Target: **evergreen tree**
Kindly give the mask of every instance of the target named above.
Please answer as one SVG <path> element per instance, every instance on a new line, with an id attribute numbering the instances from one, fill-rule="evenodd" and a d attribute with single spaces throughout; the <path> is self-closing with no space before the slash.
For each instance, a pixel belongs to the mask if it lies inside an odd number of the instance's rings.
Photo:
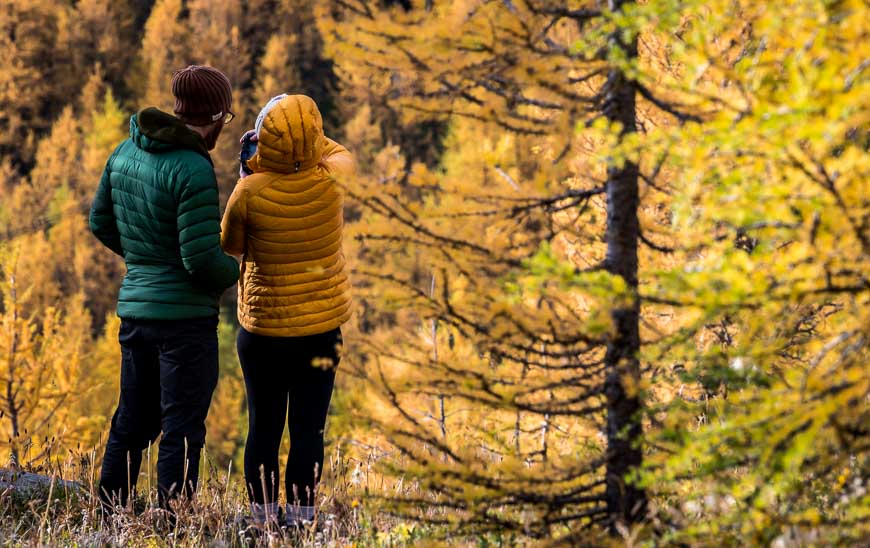
<path id="1" fill-rule="evenodd" d="M 658 154 L 669 154 L 662 170 L 675 170 L 670 182 L 675 198 L 671 215 L 677 245 L 672 264 L 657 275 L 642 296 L 651 308 L 674 319 L 657 346 L 648 347 L 648 359 L 660 368 L 655 386 L 672 388 L 653 416 L 662 422 L 646 481 L 669 506 L 665 512 L 678 521 L 674 541 L 705 544 L 716 543 L 854 545 L 866 537 L 868 446 L 868 334 L 870 303 L 870 211 L 867 206 L 867 113 L 859 107 L 870 100 L 870 79 L 862 68 L 867 32 L 868 5 L 861 2 L 785 2 L 772 11 L 753 2 L 692 3 L 689 18 L 660 17 L 656 37 L 679 33 L 681 40 L 668 59 L 682 70 L 660 82 L 676 100 L 704 114 L 704 122 L 651 129 L 647 143 Z"/>
<path id="2" fill-rule="evenodd" d="M 269 37 L 259 66 L 256 72 L 256 84 L 252 92 L 253 106 L 250 112 L 250 116 L 255 119 L 261 107 L 270 98 L 282 93 L 293 93 L 297 90 L 301 90 L 301 77 L 297 60 L 297 36 L 277 34 Z"/>
<path id="3" fill-rule="evenodd" d="M 584 143 L 573 127 L 599 118 L 612 129 L 607 144 L 615 147 L 634 132 L 637 116 L 634 82 L 624 72 L 637 58 L 634 29 L 609 23 L 627 12 L 620 2 L 602 10 L 566 10 L 556 2 L 441 6 L 380 10 L 374 3 L 358 2 L 348 9 L 348 22 L 333 27 L 334 54 L 348 72 L 365 66 L 370 80 L 381 79 L 384 96 L 395 98 L 404 115 L 413 120 L 468 117 L 481 123 L 490 138 L 502 132 L 512 145 L 482 161 L 479 169 L 439 177 L 418 165 L 407 174 L 381 174 L 359 197 L 372 213 L 361 237 L 374 262 L 363 267 L 379 310 L 389 306 L 377 293 L 392 301 L 402 292 L 415 311 L 406 320 L 431 322 L 431 357 L 412 362 L 425 373 L 400 368 L 395 377 L 379 372 L 378 387 L 404 421 L 387 421 L 388 437 L 420 466 L 432 487 L 449 493 L 444 509 L 462 509 L 458 519 L 473 531 L 495 522 L 546 536 L 565 523 L 607 520 L 613 529 L 643 519 L 647 502 L 642 489 L 629 481 L 629 472 L 637 472 L 641 459 L 638 273 L 638 169 L 634 160 L 599 164 L 572 160 Z M 550 249 L 564 250 L 568 239 L 583 242 L 603 238 L 604 246 L 592 244 L 586 263 L 588 290 L 563 292 L 546 280 L 528 285 L 528 261 L 546 261 Z M 547 436 L 552 429 L 577 427 L 592 431 L 605 415 L 607 448 L 577 443 L 574 458 L 549 455 Z M 490 417 L 470 432 L 448 437 L 450 409 L 476 406 Z M 416 393 L 435 395 L 436 411 L 415 411 L 407 397 Z M 587 29 L 596 37 L 589 56 L 574 53 L 574 43 L 586 36 L 575 29 Z M 522 441 L 530 423 L 543 424 L 541 447 Z M 448 330 L 451 349 L 463 348 L 462 358 L 442 349 L 438 331 Z M 466 503 L 457 503 L 458 491 L 476 486 L 478 495 Z M 405 176 L 416 192 L 398 190 L 392 181 Z M 538 462 L 535 481 L 520 466 L 521 462 Z M 468 434 L 479 441 L 487 450 L 468 452 Z M 463 132 L 452 142 L 465 148 L 474 139 Z M 426 454 L 434 449 L 445 461 L 436 465 Z M 374 348 L 372 354 L 385 351 L 390 362 L 399 357 L 390 350 Z M 421 413 L 434 418 L 431 424 L 415 418 Z M 475 367 L 467 352 L 483 357 Z M 480 468 L 495 457 L 500 466 Z M 500 507 L 498 518 L 489 514 L 493 506 Z M 508 430 L 511 438 L 489 434 Z M 411 326 L 398 322 L 400 333 Z M 500 185 L 489 189 L 493 177 Z"/>
<path id="4" fill-rule="evenodd" d="M 249 87 L 253 62 L 250 55 L 248 44 L 243 40 L 240 26 L 243 21 L 243 7 L 241 1 L 195 0 L 189 4 L 189 17 L 186 23 L 188 33 L 198 38 L 191 45 L 191 49 L 188 53 L 190 62 L 214 66 L 225 73 L 233 86 L 234 108 L 238 119 L 225 129 L 212 154 L 223 204 L 227 200 L 238 178 L 239 137 L 250 127 L 242 125 L 247 117 L 242 115 L 248 110 L 249 99 L 243 88 Z"/>
<path id="5" fill-rule="evenodd" d="M 60 81 L 58 71 L 65 68 L 63 52 L 56 48 L 59 19 L 64 11 L 60 3 L 49 0 L 24 0 L 5 3 L 0 13 L 0 63 L 0 154 L 8 157 L 17 166 L 29 167 L 33 158 L 35 138 L 52 125 L 54 118 L 62 109 L 66 92 L 70 91 L 69 83 Z"/>
<path id="6" fill-rule="evenodd" d="M 13 466 L 22 466 L 44 461 L 53 450 L 69 446 L 78 436 L 76 422 L 84 417 L 72 417 L 68 414 L 75 409 L 75 400 L 87 396 L 88 379 L 78 368 L 83 365 L 86 345 L 90 342 L 90 320 L 83 308 L 81 296 L 72 298 L 66 309 L 46 307 L 29 316 L 25 315 L 19 304 L 33 286 L 33 281 L 21 276 L 17 264 L 22 248 L 14 246 L 3 250 L 1 260 L 3 277 L 0 288 L 3 298 L 3 306 L 0 327 L 0 428 L 2 444 L 8 452 L 5 456 Z"/>
<path id="7" fill-rule="evenodd" d="M 641 473 L 642 438 L 679 435 L 677 447 L 688 448 L 685 414 L 679 412 L 686 382 L 700 394 L 705 417 L 712 399 L 719 410 L 736 386 L 752 402 L 776 401 L 766 378 L 733 384 L 728 377 L 751 356 L 775 375 L 813 363 L 801 350 L 855 334 L 848 328 L 815 339 L 833 299 L 867 293 L 861 265 L 821 267 L 816 258 L 786 259 L 801 248 L 794 233 L 774 234 L 768 242 L 755 232 L 811 227 L 814 239 L 824 231 L 802 202 L 826 203 L 804 187 L 808 182 L 829 196 L 828 208 L 845 222 L 833 254 L 861 258 L 868 224 L 850 174 L 862 174 L 849 152 L 865 145 L 854 105 L 862 102 L 862 64 L 816 34 L 858 38 L 859 3 L 808 6 L 797 2 L 782 10 L 807 25 L 788 33 L 778 13 L 748 4 L 662 2 L 458 2 L 383 8 L 375 2 L 342 2 L 342 15 L 326 25 L 332 53 L 345 80 L 373 83 L 409 120 L 450 120 L 442 172 L 376 154 L 361 186 L 350 191 L 363 205 L 356 270 L 366 336 L 356 372 L 369 380 L 370 417 L 394 447 L 413 463 L 393 471 L 410 474 L 440 497 L 411 492 L 395 500 L 397 511 L 476 533 L 513 527 L 532 535 L 561 535 L 578 540 L 582 528 L 603 521 L 612 531 L 631 535 L 630 524 L 648 517 Z M 752 506 L 776 504 L 770 489 L 747 490 L 753 481 L 775 485 L 773 491 L 800 492 L 800 473 L 819 474 L 812 466 L 778 476 L 801 442 L 817 440 L 822 463 L 839 451 L 854 451 L 864 407 L 840 423 L 841 446 L 822 444 L 805 429 L 830 419 L 823 413 L 811 424 L 798 407 L 773 406 L 767 413 L 796 421 L 769 444 L 768 428 L 733 434 L 728 420 L 705 441 L 713 471 L 735 471 L 751 443 L 771 466 L 764 477 L 735 481 L 746 489 L 731 528 Z M 585 433 L 556 460 L 550 453 L 549 434 L 574 428 Z M 818 394 L 835 409 L 833 393 L 857 404 L 867 384 L 847 380 L 843 387 Z M 817 113 L 796 144 L 784 127 L 811 112 Z M 642 432 L 663 419 L 643 412 L 642 398 L 667 416 L 670 429 Z M 797 265 L 817 264 L 815 289 L 808 289 Z M 461 172 L 452 172 L 453 146 L 469 160 Z M 863 317 L 849 305 L 841 321 L 856 327 Z M 715 460 L 724 439 L 741 448 Z M 539 432 L 542 445 L 533 450 L 523 436 Z M 767 510 L 761 524 L 783 519 L 780 511 Z M 739 361 L 722 359 L 740 339 Z M 745 407 L 736 422 L 749 425 L 755 416 Z M 419 514 L 422 500 L 444 513 Z M 536 463 L 534 479 L 518 463 Z M 499 133 L 513 154 L 500 153 Z M 789 201 L 795 175 L 804 178 Z M 849 348 L 861 356 L 863 338 Z M 806 308 L 806 292 L 820 300 Z M 597 442 L 596 427 L 601 428 L 606 447 Z M 467 421 L 451 428 L 454 413 Z M 752 195 L 761 208 L 740 201 Z M 735 126 L 757 133 L 741 137 Z M 809 31 L 822 20 L 825 31 Z M 779 391 L 796 385 L 785 379 Z"/>
<path id="8" fill-rule="evenodd" d="M 138 91 L 139 96 L 138 107 L 154 106 L 171 113 L 173 109 L 174 102 L 171 95 L 170 82 L 174 71 L 188 65 L 191 37 L 185 26 L 183 19 L 183 5 L 181 0 L 157 0 L 146 22 L 138 63 L 138 69 L 133 75 L 129 85 L 130 89 Z"/>
<path id="9" fill-rule="evenodd" d="M 70 52 L 72 59 L 71 65 L 80 73 L 81 67 L 87 67 L 99 64 L 103 79 L 124 98 L 130 93 L 126 88 L 126 75 L 141 42 L 141 26 L 134 26 L 135 16 L 130 0 L 79 0 L 76 4 L 72 17 L 75 23 L 71 30 Z"/>

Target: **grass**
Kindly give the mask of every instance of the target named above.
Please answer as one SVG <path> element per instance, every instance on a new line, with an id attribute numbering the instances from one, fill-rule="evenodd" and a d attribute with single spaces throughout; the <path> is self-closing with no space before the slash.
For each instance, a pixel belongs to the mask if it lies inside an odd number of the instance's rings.
<path id="1" fill-rule="evenodd" d="M 384 478 L 373 479 L 368 472 L 360 472 L 367 464 L 346 457 L 337 449 L 329 457 L 327 472 L 318 501 L 318 514 L 311 525 L 302 529 L 270 528 L 263 530 L 247 525 L 248 503 L 241 480 L 231 469 L 221 471 L 207 465 L 202 473 L 197 498 L 178 505 L 176 527 L 168 526 L 156 506 L 156 492 L 148 465 L 140 476 L 134 510 L 126 509 L 108 517 L 101 516 L 96 497 L 96 452 L 69 458 L 64 462 L 32 470 L 51 478 L 47 485 L 25 491 L 10 488 L 0 491 L 0 546 L 78 546 L 189 547 L 198 546 L 243 547 L 309 546 L 326 547 L 406 546 L 415 544 L 427 534 L 426 529 L 379 513 L 366 503 L 365 493 L 376 481 L 384 486 Z M 79 488 L 57 487 L 57 477 L 77 481 Z"/>

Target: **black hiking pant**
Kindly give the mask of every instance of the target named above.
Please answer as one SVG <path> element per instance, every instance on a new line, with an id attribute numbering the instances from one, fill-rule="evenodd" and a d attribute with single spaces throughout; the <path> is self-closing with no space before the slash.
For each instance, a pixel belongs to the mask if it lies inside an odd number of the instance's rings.
<path id="1" fill-rule="evenodd" d="M 289 427 L 290 449 L 285 476 L 287 502 L 304 506 L 313 506 L 316 486 L 321 476 L 324 458 L 324 430 L 333 389 L 342 338 L 340 328 L 321 334 L 302 337 L 272 337 L 253 334 L 241 328 L 238 335 L 237 348 L 245 380 L 249 415 L 249 429 L 244 458 L 244 469 L 247 488 L 251 501 L 259 504 L 277 502 L 279 481 L 278 454 L 286 423 Z"/>
<path id="2" fill-rule="evenodd" d="M 167 501 L 183 492 L 188 497 L 194 492 L 198 479 L 200 453 L 205 439 L 205 420 L 218 377 L 218 358 L 217 317 L 174 321 L 140 320 L 122 320 L 119 335 L 122 353 L 120 393 L 119 403 L 114 415 L 103 461 L 99 489 L 104 505 L 126 505 L 138 478 L 144 450 L 162 433 L 157 461 L 157 483 L 160 502 L 165 509 Z"/>

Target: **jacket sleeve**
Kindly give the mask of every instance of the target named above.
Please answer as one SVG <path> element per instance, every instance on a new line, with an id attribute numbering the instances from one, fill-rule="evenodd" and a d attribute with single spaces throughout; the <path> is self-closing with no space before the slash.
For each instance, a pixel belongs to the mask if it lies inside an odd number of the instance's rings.
<path id="1" fill-rule="evenodd" d="M 105 246 L 115 253 L 123 257 L 123 249 L 113 209 L 113 203 L 111 198 L 110 171 L 113 155 L 109 159 L 101 177 L 89 214 L 89 228 L 96 238 Z"/>
<path id="2" fill-rule="evenodd" d="M 239 279 L 239 266 L 237 261 L 223 252 L 220 245 L 220 220 L 218 191 L 214 173 L 211 169 L 193 171 L 186 181 L 182 181 L 178 198 L 177 219 L 178 238 L 182 260 L 185 268 L 195 280 L 209 291 L 221 292 L 232 285 Z"/>
<path id="3" fill-rule="evenodd" d="M 352 155 L 345 147 L 329 138 L 325 136 L 326 144 L 323 151 L 323 155 L 321 163 L 325 165 L 328 171 L 334 176 L 340 180 L 353 174 L 355 170 L 355 163 Z"/>
<path id="4" fill-rule="evenodd" d="M 234 255 L 244 255 L 246 252 L 246 229 L 247 207 L 244 183 L 239 181 L 229 199 L 222 222 L 221 229 L 221 244 L 224 252 Z"/>

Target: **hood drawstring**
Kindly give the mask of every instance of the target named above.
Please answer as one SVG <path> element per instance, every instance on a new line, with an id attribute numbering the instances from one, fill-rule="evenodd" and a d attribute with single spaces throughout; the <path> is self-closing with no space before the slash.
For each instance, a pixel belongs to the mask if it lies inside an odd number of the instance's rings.
<path id="1" fill-rule="evenodd" d="M 297 172 L 300 170 L 301 162 L 297 161 L 296 163 L 295 161 L 295 172 Z"/>

